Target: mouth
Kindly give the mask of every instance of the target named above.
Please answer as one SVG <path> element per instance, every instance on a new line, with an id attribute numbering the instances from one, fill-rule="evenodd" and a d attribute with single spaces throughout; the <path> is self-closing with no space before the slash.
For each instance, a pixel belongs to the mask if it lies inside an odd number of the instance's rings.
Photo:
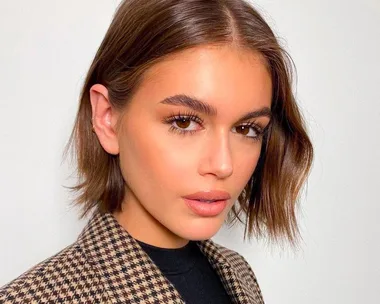
<path id="1" fill-rule="evenodd" d="M 205 202 L 211 202 L 229 200 L 231 197 L 229 193 L 224 191 L 214 190 L 210 190 L 212 191 L 205 191 L 197 192 L 183 197 L 186 199 L 195 200 Z"/>
<path id="2" fill-rule="evenodd" d="M 183 197 L 186 204 L 194 213 L 200 216 L 207 217 L 216 216 L 223 212 L 223 210 L 228 206 L 228 200 L 231 198 L 228 192 L 222 191 L 218 191 L 214 190 L 212 191 L 206 191 L 194 193 Z"/>

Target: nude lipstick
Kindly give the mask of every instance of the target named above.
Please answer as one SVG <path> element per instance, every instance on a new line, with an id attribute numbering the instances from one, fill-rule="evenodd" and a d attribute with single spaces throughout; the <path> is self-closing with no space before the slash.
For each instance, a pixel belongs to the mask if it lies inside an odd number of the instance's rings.
<path id="1" fill-rule="evenodd" d="M 186 196 L 182 197 L 189 208 L 195 213 L 200 216 L 208 217 L 215 216 L 219 214 L 227 207 L 228 201 L 231 198 L 228 192 L 222 191 L 213 190 L 211 191 L 206 191 L 194 193 Z"/>

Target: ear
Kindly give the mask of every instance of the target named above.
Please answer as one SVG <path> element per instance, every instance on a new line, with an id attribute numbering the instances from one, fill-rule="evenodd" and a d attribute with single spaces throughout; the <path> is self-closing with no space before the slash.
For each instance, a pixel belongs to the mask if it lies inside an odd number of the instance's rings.
<path id="1" fill-rule="evenodd" d="M 119 152 L 119 145 L 115 127 L 116 127 L 117 120 L 119 115 L 111 105 L 109 101 L 108 92 L 107 88 L 100 84 L 94 84 L 90 89 L 90 98 L 92 109 L 92 120 L 94 132 L 96 133 L 100 143 L 106 152 L 110 154 L 117 155 Z"/>

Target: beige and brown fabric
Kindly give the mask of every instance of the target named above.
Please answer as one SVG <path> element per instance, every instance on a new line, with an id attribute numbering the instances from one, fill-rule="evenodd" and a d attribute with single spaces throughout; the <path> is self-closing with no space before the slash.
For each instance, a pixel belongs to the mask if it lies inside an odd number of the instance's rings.
<path id="1" fill-rule="evenodd" d="M 77 241 L 50 258 L 40 263 L 19 277 L 0 289 L 0 303 L 134 303 L 148 304 L 153 303 L 184 304 L 185 302 L 175 288 L 166 278 L 159 269 L 140 246 L 115 219 L 112 214 L 95 213 L 79 236 Z M 199 247 L 219 276 L 233 303 L 250 304 L 264 304 L 263 298 L 254 273 L 248 263 L 241 255 L 210 240 L 196 242 Z"/>

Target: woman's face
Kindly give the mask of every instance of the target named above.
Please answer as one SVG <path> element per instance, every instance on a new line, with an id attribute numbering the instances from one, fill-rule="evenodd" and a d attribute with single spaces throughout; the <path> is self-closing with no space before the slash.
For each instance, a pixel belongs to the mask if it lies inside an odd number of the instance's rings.
<path id="1" fill-rule="evenodd" d="M 183 246 L 189 240 L 203 240 L 212 237 L 221 227 L 228 213 L 254 172 L 259 157 L 262 144 L 260 132 L 269 124 L 272 87 L 270 76 L 259 55 L 249 51 L 227 47 L 198 47 L 191 50 L 187 50 L 155 65 L 146 73 L 142 84 L 125 110 L 121 127 L 116 139 L 119 151 L 121 170 L 126 183 L 126 195 L 123 205 L 123 212 L 114 215 L 131 235 L 144 242 L 161 247 L 172 248 Z"/>

